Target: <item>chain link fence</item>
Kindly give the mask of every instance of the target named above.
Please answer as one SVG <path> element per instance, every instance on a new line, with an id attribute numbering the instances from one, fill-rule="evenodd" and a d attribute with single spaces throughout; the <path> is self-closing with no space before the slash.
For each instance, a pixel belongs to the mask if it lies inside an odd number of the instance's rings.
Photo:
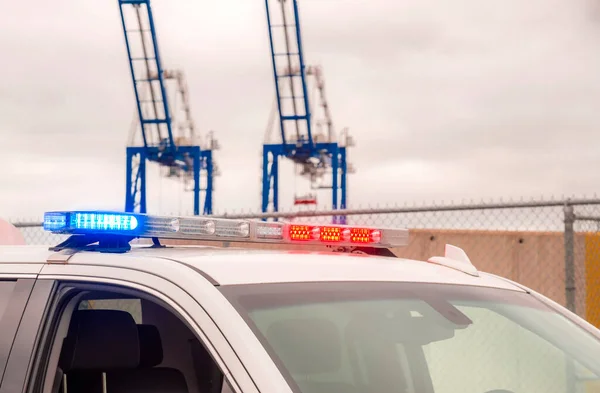
<path id="1" fill-rule="evenodd" d="M 443 255 L 445 244 L 449 243 L 464 249 L 478 269 L 503 276 L 528 286 L 574 311 L 594 324 L 600 327 L 600 199 L 566 200 L 400 207 L 345 210 L 341 211 L 304 211 L 269 213 L 223 214 L 218 217 L 277 220 L 321 224 L 343 221 L 350 225 L 409 228 L 411 232 L 409 246 L 394 250 L 399 256 L 423 260 L 435 255 Z M 40 222 L 17 223 L 29 244 L 58 244 L 64 237 L 43 232 Z"/>
<path id="2" fill-rule="evenodd" d="M 45 231 L 42 226 L 42 222 L 40 221 L 38 222 L 12 222 L 18 228 L 19 228 L 26 241 L 30 245 L 55 245 L 59 243 L 67 238 L 67 236 L 61 235 L 56 235 Z"/>
<path id="3" fill-rule="evenodd" d="M 301 211 L 261 214 L 225 214 L 218 217 L 291 221 L 312 224 L 327 224 L 343 222 L 350 225 L 409 228 L 411 234 L 408 246 L 392 250 L 399 256 L 426 261 L 430 256 L 443 255 L 445 244 L 452 244 L 464 249 L 479 270 L 497 274 L 528 286 L 572 310 L 596 326 L 600 327 L 600 199 L 568 200 L 427 206 L 361 209 L 338 211 Z M 576 392 L 600 392 L 600 380 L 588 370 L 557 358 L 532 359 L 528 361 L 512 363 L 510 358 L 502 366 L 506 372 L 509 363 L 513 365 L 512 370 L 517 373 L 545 370 L 547 374 L 542 379 L 550 390 Z M 16 223 L 29 244 L 50 245 L 60 243 L 65 237 L 44 232 L 40 222 Z M 129 311 L 138 322 L 142 320 L 140 302 L 121 300 L 93 300 L 82 306 L 89 308 L 115 308 Z M 491 354 L 488 342 L 476 346 L 478 354 L 472 366 L 481 365 L 481 370 L 493 370 L 501 352 L 498 348 Z M 519 333 L 502 325 L 499 319 L 491 324 L 500 331 L 494 336 L 506 343 L 518 341 Z M 437 376 L 442 382 L 441 387 L 446 387 L 453 379 L 459 387 L 463 385 L 455 378 L 460 372 L 443 363 Z M 485 378 L 478 384 L 487 386 L 494 381 Z M 527 369 L 526 364 L 536 364 L 535 370 Z M 525 360 L 529 353 L 524 350 Z M 500 385 L 507 381 L 496 381 Z"/>

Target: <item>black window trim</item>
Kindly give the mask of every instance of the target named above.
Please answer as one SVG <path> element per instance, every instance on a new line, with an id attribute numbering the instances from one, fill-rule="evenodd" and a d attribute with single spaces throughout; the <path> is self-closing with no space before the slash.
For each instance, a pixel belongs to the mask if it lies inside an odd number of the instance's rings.
<path id="1" fill-rule="evenodd" d="M 44 318 L 46 314 L 46 309 L 51 302 L 52 292 L 55 286 L 55 280 L 36 280 L 22 317 L 19 327 L 14 340 L 13 347 L 9 357 L 5 372 L 5 378 L 0 388 L 0 393 L 14 393 L 23 391 L 25 387 L 24 381 L 30 369 L 30 363 L 34 360 L 33 355 L 33 350 L 37 344 L 38 337 L 45 325 Z"/>
<path id="2" fill-rule="evenodd" d="M 13 290 L 7 302 L 6 308 L 0 320 L 0 389 L 4 384 L 4 375 L 6 375 L 6 371 L 9 359 L 12 353 L 16 334 L 32 290 L 35 282 L 35 278 L 12 278 L 3 276 L 0 280 L 0 284 L 3 282 L 10 281 L 15 283 Z"/>

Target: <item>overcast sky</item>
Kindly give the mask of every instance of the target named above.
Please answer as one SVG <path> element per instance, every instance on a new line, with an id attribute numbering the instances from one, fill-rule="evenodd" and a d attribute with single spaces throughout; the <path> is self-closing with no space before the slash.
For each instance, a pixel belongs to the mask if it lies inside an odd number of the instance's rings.
<path id="1" fill-rule="evenodd" d="M 349 155 L 358 172 L 349 178 L 349 201 L 351 206 L 455 199 L 575 195 L 594 195 L 600 180 L 600 10 L 593 0 L 300 0 L 305 54 L 308 63 L 322 65 L 336 128 L 349 127 L 358 144 Z M 0 216 L 11 218 L 38 218 L 44 210 L 78 208 L 124 209 L 125 147 L 135 104 L 116 0 L 34 0 L 26 2 L 3 1 L 0 16 L 0 44 L 2 79 L 0 86 Z M 216 212 L 260 209 L 260 152 L 274 93 L 263 0 L 152 0 L 159 42 L 165 68 L 184 68 L 189 84 L 193 115 L 201 133 L 214 129 L 222 147 L 216 154 L 222 174 L 217 180 L 214 204 Z M 149 209 L 164 212 L 191 212 L 191 193 L 183 194 L 181 185 L 158 177 L 153 169 L 149 185 Z M 290 208 L 294 192 L 303 193 L 308 187 L 301 180 L 293 181 L 289 164 L 281 188 L 281 208 Z M 318 198 L 325 205 L 330 204 L 330 195 L 324 192 Z"/>

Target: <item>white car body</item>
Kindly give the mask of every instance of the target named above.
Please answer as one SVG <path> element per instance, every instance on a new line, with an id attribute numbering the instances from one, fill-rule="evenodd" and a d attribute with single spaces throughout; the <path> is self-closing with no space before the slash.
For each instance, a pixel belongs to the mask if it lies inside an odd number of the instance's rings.
<path id="1" fill-rule="evenodd" d="M 236 392 L 292 392 L 289 385 L 259 340 L 238 312 L 215 286 L 222 285 L 273 283 L 332 282 L 357 282 L 361 281 L 382 282 L 437 283 L 474 287 L 486 287 L 531 294 L 557 310 L 600 339 L 597 329 L 553 302 L 528 288 L 503 278 L 477 271 L 461 250 L 449 246 L 446 255 L 423 261 L 367 255 L 306 251 L 300 247 L 290 250 L 249 250 L 233 248 L 217 248 L 200 246 L 179 246 L 163 248 L 150 248 L 146 246 L 134 246 L 130 251 L 118 254 L 90 251 L 54 252 L 43 246 L 0 246 L 0 278 L 35 278 L 39 280 L 81 281 L 113 284 L 146 292 L 165 303 L 178 313 L 208 345 L 211 353 Z"/>

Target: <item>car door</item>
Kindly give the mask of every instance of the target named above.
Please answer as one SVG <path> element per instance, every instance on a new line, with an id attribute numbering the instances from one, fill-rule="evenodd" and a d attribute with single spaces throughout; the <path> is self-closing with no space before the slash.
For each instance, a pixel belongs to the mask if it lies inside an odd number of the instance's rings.
<path id="1" fill-rule="evenodd" d="M 88 282 L 129 287 L 146 293 L 166 303 L 191 325 L 216 360 L 220 368 L 224 370 L 227 383 L 235 393 L 253 393 L 261 391 L 272 391 L 285 392 L 289 389 L 283 380 L 283 389 L 272 388 L 260 389 L 257 385 L 256 376 L 248 372 L 248 364 L 242 362 L 227 338 L 222 334 L 222 326 L 217 326 L 202 304 L 204 295 L 201 290 L 204 283 L 211 286 L 201 275 L 190 274 L 190 269 L 182 265 L 165 260 L 143 263 L 144 269 L 125 269 L 117 267 L 82 264 L 54 264 L 45 265 L 41 272 L 36 285 L 36 296 L 32 298 L 31 307 L 26 310 L 27 322 L 19 332 L 17 339 L 21 344 L 19 354 L 11 354 L 7 368 L 11 370 L 10 390 L 0 387 L 0 393 L 13 393 L 17 391 L 38 391 L 27 385 L 35 358 L 35 342 L 50 304 L 42 300 L 52 298 L 52 290 L 60 288 L 58 284 L 65 282 Z M 262 379 L 262 384 L 275 384 L 278 380 L 278 374 L 272 378 Z M 163 273 L 149 272 L 153 267 Z M 233 339 L 245 341 L 242 332 L 241 336 Z M 260 366 L 260 354 L 258 362 L 254 367 Z M 268 369 L 267 365 L 263 363 L 263 369 Z M 184 272 L 177 272 L 178 269 L 187 270 Z M 190 280 L 181 278 L 187 276 Z"/>

